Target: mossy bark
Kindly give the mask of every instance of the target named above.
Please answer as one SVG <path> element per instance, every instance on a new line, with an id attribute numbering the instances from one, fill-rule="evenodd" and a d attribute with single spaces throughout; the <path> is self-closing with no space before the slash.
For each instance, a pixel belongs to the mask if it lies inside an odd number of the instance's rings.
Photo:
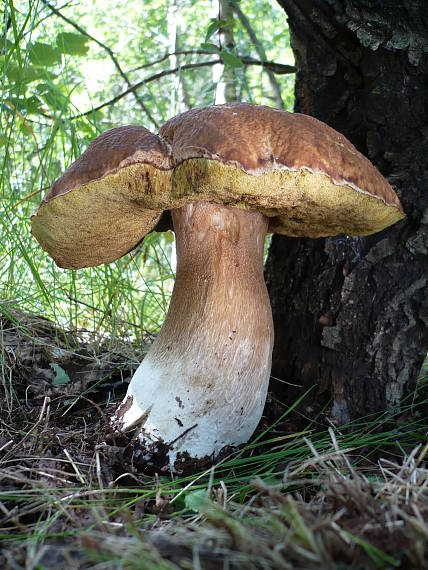
<path id="1" fill-rule="evenodd" d="M 317 117 L 344 134 L 373 162 L 394 187 L 402 202 L 407 218 L 393 227 L 371 237 L 354 239 L 347 237 L 314 240 L 274 237 L 266 268 L 266 277 L 272 305 L 276 335 L 272 375 L 301 386 L 294 389 L 273 381 L 273 388 L 283 400 L 292 401 L 299 392 L 316 384 L 311 405 L 331 402 L 331 415 L 338 423 L 396 404 L 414 388 L 428 345 L 427 323 L 428 319 L 427 283 L 428 265 L 428 5 L 425 0 L 355 0 L 322 2 L 315 0 L 278 0 L 288 15 L 298 70 L 296 85 L 296 111 Z"/>

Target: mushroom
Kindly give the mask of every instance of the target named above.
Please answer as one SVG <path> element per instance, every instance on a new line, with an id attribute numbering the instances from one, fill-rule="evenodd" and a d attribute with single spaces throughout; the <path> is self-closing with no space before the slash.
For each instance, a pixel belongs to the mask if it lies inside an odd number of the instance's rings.
<path id="1" fill-rule="evenodd" d="M 147 459 L 159 452 L 172 470 L 179 470 L 183 460 L 213 458 L 226 446 L 240 444 L 249 440 L 261 417 L 270 377 L 273 334 L 271 310 L 263 275 L 264 239 L 267 231 L 292 236 L 318 237 L 345 234 L 362 236 L 377 232 L 405 217 L 396 193 L 378 171 L 344 136 L 312 117 L 243 103 L 190 110 L 165 123 L 157 136 L 138 126 L 120 127 L 101 134 L 53 186 L 32 218 L 32 233 L 60 267 L 79 268 L 111 262 L 135 247 L 146 234 L 155 228 L 164 210 L 171 210 L 177 250 L 177 273 L 171 303 L 163 328 L 131 380 L 126 397 L 112 416 L 112 426 L 119 431 L 134 431 L 140 452 Z"/>

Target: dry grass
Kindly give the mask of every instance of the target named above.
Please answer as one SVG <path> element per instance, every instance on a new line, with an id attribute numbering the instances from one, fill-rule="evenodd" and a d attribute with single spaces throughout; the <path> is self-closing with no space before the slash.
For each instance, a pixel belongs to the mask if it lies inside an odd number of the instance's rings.
<path id="1" fill-rule="evenodd" d="M 127 385 L 120 378 L 129 376 L 137 364 L 137 353 L 122 345 L 93 347 L 90 337 L 75 338 L 55 329 L 49 322 L 10 310 L 8 318 L 0 317 L 1 410 L 0 459 L 0 568 L 25 570 L 50 568 L 203 569 L 339 569 L 420 569 L 428 567 L 428 491 L 426 403 L 397 419 L 393 427 L 375 423 L 353 428 L 355 432 L 326 428 L 316 431 L 311 423 L 305 433 L 292 433 L 292 422 L 281 421 L 260 443 L 231 455 L 223 464 L 203 473 L 179 479 L 149 474 L 133 465 L 132 452 L 125 447 L 104 445 L 102 434 L 112 397 L 120 399 Z M 69 375 L 70 383 L 54 385 L 58 377 L 51 364 L 56 363 Z"/>
<path id="2" fill-rule="evenodd" d="M 3 518 L 1 532 L 22 533 L 22 540 L 5 542 L 2 556 L 3 568 L 56 568 L 61 565 L 70 568 L 283 568 L 287 569 L 352 568 L 426 568 L 428 564 L 428 505 L 427 496 L 428 470 L 419 466 L 427 448 L 414 450 L 400 466 L 388 461 L 382 462 L 367 476 L 353 469 L 342 452 L 307 460 L 304 467 L 291 466 L 280 485 L 269 485 L 259 480 L 254 481 L 252 498 L 243 505 L 228 495 L 226 486 L 218 486 L 198 507 L 198 514 L 169 519 L 169 497 L 125 503 L 122 490 L 68 490 L 42 483 L 46 472 L 39 467 L 40 484 L 30 483 L 22 472 L 15 475 L 2 469 L 2 482 L 7 479 L 22 483 L 31 493 L 21 493 L 21 500 L 11 511 L 2 503 Z M 141 528 L 140 520 L 152 512 L 152 521 Z M 55 478 L 65 474 L 52 467 L 46 470 Z M 283 489 L 294 487 L 300 490 L 284 494 Z M 316 480 L 307 476 L 308 469 L 317 474 Z M 43 520 L 50 522 L 44 529 Z"/>

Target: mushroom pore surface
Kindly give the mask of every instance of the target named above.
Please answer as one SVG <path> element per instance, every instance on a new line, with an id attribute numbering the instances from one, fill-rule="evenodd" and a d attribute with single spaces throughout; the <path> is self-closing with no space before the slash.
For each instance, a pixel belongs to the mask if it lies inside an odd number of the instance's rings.
<path id="1" fill-rule="evenodd" d="M 223 447 L 247 442 L 262 415 L 270 375 L 273 340 L 273 326 L 270 304 L 263 276 L 263 253 L 268 221 L 262 214 L 211 203 L 197 202 L 172 211 L 177 251 L 177 275 L 168 313 L 162 329 L 131 381 L 126 397 L 113 418 L 113 426 L 122 432 L 138 428 L 139 449 L 148 460 L 160 445 L 167 446 L 169 467 L 175 471 L 186 458 L 202 458 L 215 456 Z"/>

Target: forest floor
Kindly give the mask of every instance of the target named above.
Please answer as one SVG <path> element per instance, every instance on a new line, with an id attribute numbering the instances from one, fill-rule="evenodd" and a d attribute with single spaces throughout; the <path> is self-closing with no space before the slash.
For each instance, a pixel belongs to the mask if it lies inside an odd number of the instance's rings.
<path id="1" fill-rule="evenodd" d="M 58 568 L 137 569 L 345 569 L 428 568 L 428 488 L 427 397 L 419 391 L 397 410 L 337 428 L 321 415 L 303 421 L 298 405 L 288 411 L 270 394 L 261 423 L 250 444 L 232 452 L 216 465 L 199 473 L 177 476 L 151 472 L 134 464 L 130 446 L 105 442 L 107 419 L 124 394 L 129 380 L 142 354 L 125 345 L 95 347 L 83 331 L 78 338 L 63 333 L 46 320 L 22 314 L 11 308 L 6 316 L 0 316 L 0 530 L 0 568 L 29 570 Z"/>

